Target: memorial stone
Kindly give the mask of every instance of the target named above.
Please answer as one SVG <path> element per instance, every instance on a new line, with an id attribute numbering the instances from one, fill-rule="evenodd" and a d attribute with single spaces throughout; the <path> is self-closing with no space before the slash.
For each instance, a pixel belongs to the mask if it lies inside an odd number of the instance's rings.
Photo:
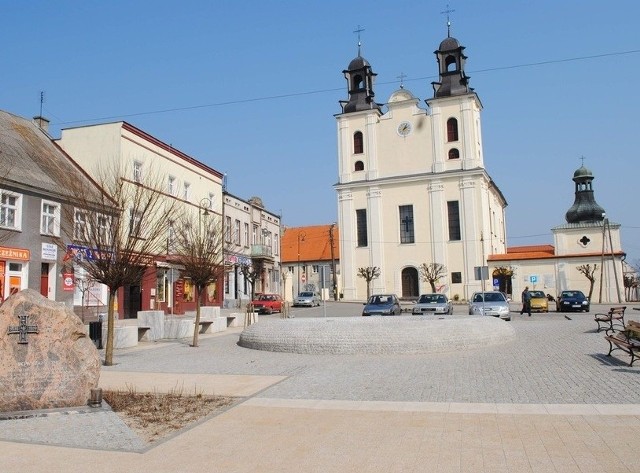
<path id="1" fill-rule="evenodd" d="M 19 411 L 82 406 L 87 404 L 91 394 L 91 389 L 97 387 L 100 371 L 100 358 L 95 346 L 88 336 L 84 325 L 71 309 L 44 297 L 37 291 L 27 289 L 10 296 L 0 307 L 0 412 Z"/>

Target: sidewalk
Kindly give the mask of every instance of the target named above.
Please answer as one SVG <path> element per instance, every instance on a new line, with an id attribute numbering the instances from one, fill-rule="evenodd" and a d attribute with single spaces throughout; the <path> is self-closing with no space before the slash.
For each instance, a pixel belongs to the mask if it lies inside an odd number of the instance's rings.
<path id="1" fill-rule="evenodd" d="M 87 432 L 59 424 L 61 418 L 68 424 L 102 414 L 74 414 L 44 418 L 40 430 L 57 423 L 56 429 L 45 433 L 59 445 L 43 445 L 9 437 L 6 421 L 1 421 L 0 462 L 2 472 L 126 472 L 139 470 L 159 472 L 541 472 L 640 472 L 640 419 L 639 368 L 627 366 L 628 356 L 605 357 L 609 346 L 596 329 L 592 314 L 571 314 L 571 321 L 562 314 L 535 315 L 531 318 L 513 315 L 518 339 L 510 345 L 456 353 L 403 356 L 317 356 L 249 351 L 236 345 L 239 330 L 201 337 L 201 348 L 190 348 L 186 342 L 157 343 L 116 353 L 116 366 L 103 368 L 100 385 L 112 387 L 135 384 L 136 389 L 166 389 L 177 384 L 241 398 L 235 406 L 157 444 L 135 448 L 69 448 L 64 436 L 77 437 Z M 121 434 L 112 434 L 93 423 L 93 434 L 108 439 Z M 22 426 L 33 421 L 24 418 Z"/>

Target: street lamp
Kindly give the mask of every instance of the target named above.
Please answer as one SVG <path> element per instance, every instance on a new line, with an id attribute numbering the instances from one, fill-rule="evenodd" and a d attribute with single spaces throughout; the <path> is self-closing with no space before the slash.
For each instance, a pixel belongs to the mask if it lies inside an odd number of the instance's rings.
<path id="1" fill-rule="evenodd" d="M 201 216 L 205 218 L 209 215 L 209 211 L 208 211 L 211 207 L 212 203 L 210 199 L 208 198 L 203 198 L 200 202 L 200 207 L 202 210 L 201 212 L 199 208 L 199 217 L 198 221 L 199 225 L 199 234 L 201 234 Z"/>

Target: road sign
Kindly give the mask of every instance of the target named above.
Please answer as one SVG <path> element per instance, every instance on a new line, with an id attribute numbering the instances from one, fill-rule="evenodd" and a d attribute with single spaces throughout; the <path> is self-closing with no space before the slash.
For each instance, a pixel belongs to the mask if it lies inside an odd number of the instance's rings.
<path id="1" fill-rule="evenodd" d="M 530 282 L 532 283 L 536 283 L 538 279 L 537 275 L 531 275 L 530 278 Z"/>
<path id="2" fill-rule="evenodd" d="M 306 281 L 306 274 L 303 273 L 301 276 L 301 282 L 305 283 Z"/>

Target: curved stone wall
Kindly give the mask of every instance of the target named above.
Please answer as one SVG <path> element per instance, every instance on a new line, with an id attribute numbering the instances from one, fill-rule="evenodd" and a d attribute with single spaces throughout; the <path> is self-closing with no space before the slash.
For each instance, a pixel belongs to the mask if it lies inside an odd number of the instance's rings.
<path id="1" fill-rule="evenodd" d="M 506 343 L 515 339 L 515 332 L 510 323 L 493 317 L 470 317 L 458 319 L 431 319 L 413 316 L 382 317 L 282 319 L 261 322 L 251 325 L 240 334 L 239 346 L 258 350 L 307 354 L 421 354 L 473 348 Z"/>

